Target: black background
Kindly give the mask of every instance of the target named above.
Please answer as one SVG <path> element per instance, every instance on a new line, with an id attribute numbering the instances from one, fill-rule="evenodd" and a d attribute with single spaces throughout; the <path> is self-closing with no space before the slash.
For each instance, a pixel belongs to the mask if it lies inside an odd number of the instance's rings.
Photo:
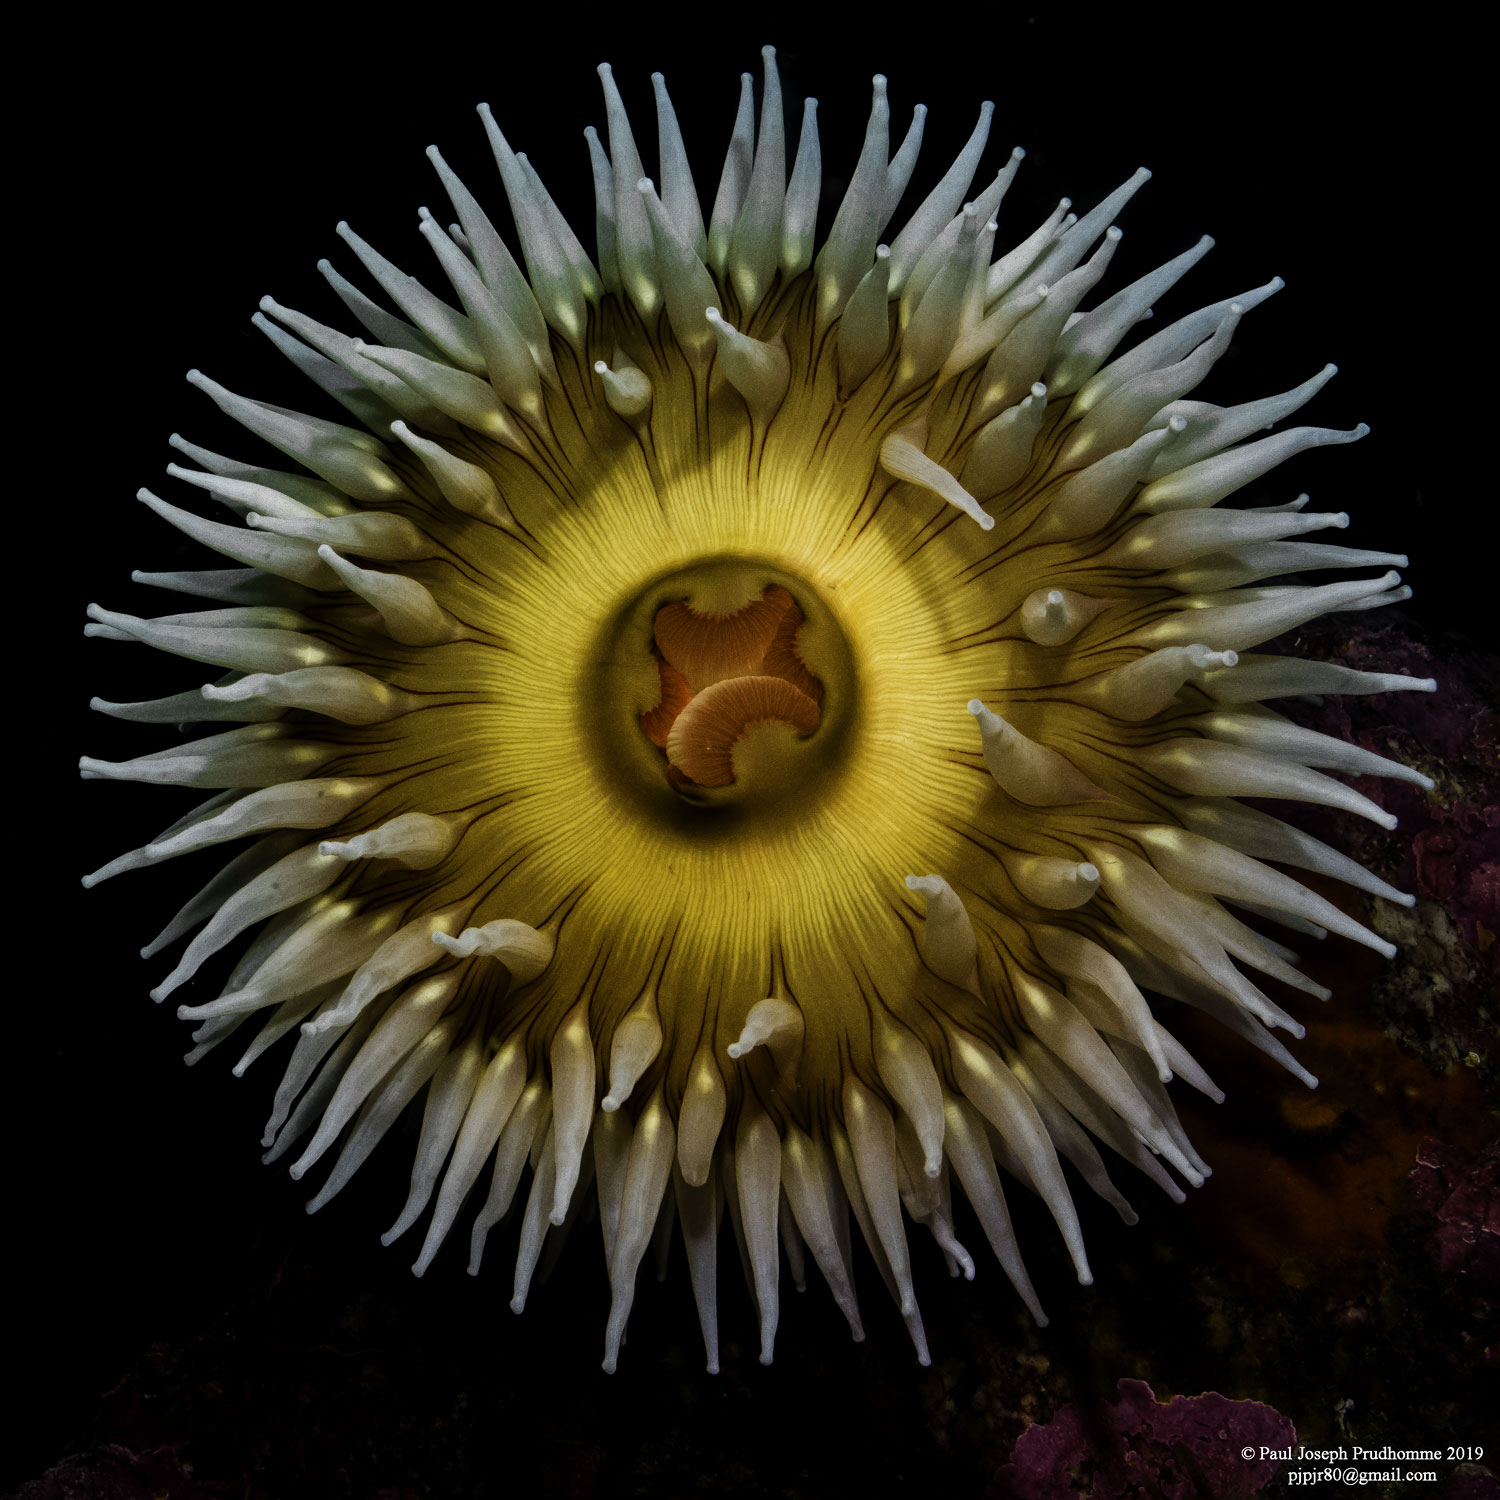
<path id="1" fill-rule="evenodd" d="M 605 1294 L 589 1245 L 518 1321 L 508 1312 L 509 1266 L 470 1282 L 451 1247 L 422 1284 L 411 1280 L 412 1237 L 383 1252 L 375 1237 L 400 1207 L 408 1159 L 384 1150 L 328 1210 L 304 1220 L 306 1191 L 257 1161 L 275 1062 L 233 1080 L 228 1050 L 185 1072 L 186 1027 L 145 994 L 165 968 L 134 953 L 213 867 L 134 873 L 84 893 L 76 877 L 165 827 L 189 795 L 72 779 L 78 751 L 119 759 L 159 744 L 152 731 L 87 714 L 87 696 L 147 697 L 197 683 L 193 667 L 133 647 L 80 639 L 84 603 L 137 608 L 129 569 L 208 565 L 131 498 L 142 483 L 171 496 L 169 431 L 239 457 L 255 447 L 181 379 L 193 365 L 244 394 L 318 410 L 313 393 L 248 324 L 261 294 L 346 326 L 313 264 L 323 254 L 354 275 L 332 227 L 341 216 L 401 265 L 437 285 L 415 226 L 419 203 L 447 215 L 423 148 L 432 140 L 499 218 L 501 193 L 473 105 L 488 99 L 514 147 L 526 150 L 575 226 L 593 223 L 583 125 L 604 123 L 594 63 L 612 61 L 649 164 L 655 152 L 649 72 L 665 70 L 704 198 L 711 203 L 742 69 L 758 73 L 761 41 L 777 43 L 792 140 L 805 93 L 821 99 L 825 229 L 862 134 L 872 72 L 889 75 L 895 140 L 920 99 L 932 111 L 908 212 L 968 135 L 980 98 L 997 101 L 984 180 L 1017 142 L 1030 153 L 1002 210 L 1001 243 L 1027 234 L 1063 192 L 1083 209 L 1145 163 L 1156 176 L 1124 211 L 1111 291 L 1211 232 L 1219 245 L 1157 313 L 1165 319 L 1282 274 L 1288 287 L 1248 317 L 1200 397 L 1229 404 L 1289 388 L 1333 359 L 1342 372 L 1296 421 L 1374 430 L 1362 444 L 1306 454 L 1262 482 L 1263 504 L 1310 489 L 1315 505 L 1351 511 L 1347 544 L 1411 552 L 1412 614 L 1429 628 L 1487 633 L 1493 494 L 1464 445 L 1488 441 L 1468 316 L 1479 282 L 1455 187 L 1463 135 L 1448 110 L 1462 40 L 1421 43 L 1388 23 L 1324 31 L 1293 13 L 1154 13 L 1138 21 L 994 8 L 920 8 L 915 26 L 791 19 L 726 34 L 708 10 L 669 40 L 652 40 L 640 14 L 603 26 L 571 8 L 527 9 L 525 24 L 558 29 L 522 39 L 502 8 L 383 24 L 305 15 L 200 31 L 105 30 L 83 62 L 65 42 L 35 61 L 52 104 L 39 148 L 49 176 L 21 244 L 36 278 L 42 373 L 11 440 L 31 455 L 17 507 L 44 527 L 25 559 L 26 645 L 12 656 L 21 825 L 27 834 L 10 940 L 25 954 L 8 1003 L 21 1032 L 8 1072 L 20 1106 L 13 1129 L 13 1360 L 27 1375 L 0 1482 L 31 1476 L 87 1438 L 99 1396 L 152 1341 L 186 1342 L 213 1325 L 286 1245 L 324 1259 L 382 1298 L 430 1305 L 433 1344 L 525 1373 L 545 1349 L 584 1425 L 613 1404 L 646 1424 L 674 1339 L 697 1361 L 690 1299 L 680 1263 L 663 1291 L 643 1293 L 617 1379 L 599 1376 Z M 829 1442 L 868 1442 L 861 1394 L 871 1358 L 920 1405 L 920 1380 L 898 1322 L 865 1286 L 871 1354 L 849 1350 L 822 1289 L 784 1303 L 779 1366 L 754 1366 L 750 1309 L 738 1293 L 722 1297 L 740 1401 L 706 1398 L 703 1417 L 730 1461 L 770 1462 L 756 1434 L 801 1428 L 817 1414 L 791 1408 L 777 1373 L 815 1348 L 828 1370 Z M 1084 1327 L 1088 1299 L 1111 1296 L 1113 1230 L 1090 1209 L 1098 1285 L 1084 1293 L 1062 1274 L 1049 1230 L 1023 1243 L 1046 1300 Z M 1013 1317 L 996 1268 L 983 1264 L 980 1283 L 951 1297 L 954 1317 Z M 886 1438 L 920 1456 L 921 1433 L 898 1417 Z M 1138 1253 L 1168 1208 L 1154 1204 L 1133 1238 Z M 45 694 L 50 706 L 30 730 L 28 703 Z"/>

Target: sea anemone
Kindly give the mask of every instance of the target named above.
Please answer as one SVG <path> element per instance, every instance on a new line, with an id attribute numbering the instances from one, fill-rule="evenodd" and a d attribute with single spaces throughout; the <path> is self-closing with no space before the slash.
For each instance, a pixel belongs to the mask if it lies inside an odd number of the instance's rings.
<path id="1" fill-rule="evenodd" d="M 156 515 L 240 566 L 134 576 L 217 606 L 148 620 L 91 606 L 88 634 L 150 645 L 222 671 L 211 684 L 150 701 L 92 705 L 121 720 L 210 725 L 204 736 L 119 763 L 84 758 L 83 775 L 201 787 L 209 799 L 84 884 L 222 843 L 243 847 L 144 951 L 149 958 L 193 934 L 154 999 L 197 985 L 203 965 L 250 933 L 224 978 L 178 1013 L 198 1023 L 190 1063 L 257 1018 L 235 1072 L 290 1044 L 263 1145 L 297 1177 L 333 1157 L 310 1209 L 336 1195 L 392 1126 L 423 1100 L 410 1191 L 385 1241 L 428 1219 L 414 1270 L 424 1272 L 476 1191 L 469 1270 L 513 1205 L 521 1218 L 512 1307 L 522 1310 L 546 1237 L 598 1208 L 612 1294 L 604 1366 L 614 1369 L 644 1252 L 681 1225 L 710 1368 L 718 1368 L 717 1238 L 726 1211 L 772 1358 L 782 1257 L 799 1285 L 809 1251 L 858 1339 L 850 1216 L 926 1361 L 905 1217 L 931 1231 L 953 1275 L 975 1271 L 954 1230 L 953 1179 L 1022 1300 L 1045 1322 L 1010 1225 L 1000 1169 L 1046 1202 L 1082 1283 L 1091 1279 L 1063 1159 L 1129 1222 L 1101 1144 L 1177 1198 L 1207 1175 L 1168 1098 L 1171 1078 L 1219 1099 L 1208 1074 L 1152 1013 L 1146 991 L 1199 1009 L 1312 1084 L 1272 1030 L 1302 1031 L 1246 970 L 1323 996 L 1255 921 L 1392 948 L 1276 865 L 1309 870 L 1405 905 L 1409 898 L 1324 844 L 1233 798 L 1296 798 L 1394 822 L 1328 770 L 1429 781 L 1398 763 L 1298 727 L 1263 705 L 1282 696 L 1434 689 L 1434 683 L 1251 650 L 1317 615 L 1404 599 L 1398 574 L 1299 584 L 1298 571 L 1404 566 L 1406 558 L 1305 540 L 1346 515 L 1220 503 L 1295 453 L 1364 435 L 1309 426 L 1258 435 L 1302 407 L 1335 373 L 1329 365 L 1286 393 L 1227 408 L 1187 399 L 1277 279 L 1132 335 L 1212 245 L 1207 238 L 1109 297 L 1094 296 L 1121 238 L 1111 221 L 1150 175 L 1142 170 L 1081 216 L 1066 201 L 997 257 L 997 216 L 1024 152 L 981 174 L 991 105 L 951 167 L 887 239 L 915 168 L 925 111 L 893 148 L 884 78 L 828 235 L 815 239 L 822 175 L 814 100 L 789 154 L 774 52 L 766 48 L 758 130 L 746 74 L 723 171 L 705 218 L 664 80 L 655 75 L 659 177 L 649 179 L 608 66 L 605 140 L 587 131 L 597 202 L 592 256 L 486 106 L 479 107 L 514 219 L 517 256 L 435 147 L 428 152 L 458 222 L 422 210 L 420 228 L 450 289 L 440 296 L 340 225 L 379 302 L 326 261 L 320 268 L 365 335 L 355 338 L 266 297 L 256 326 L 343 410 L 338 421 L 240 395 L 195 370 L 189 377 L 224 412 L 292 462 L 230 459 L 177 436 L 171 474 L 225 520 L 140 492 Z"/>

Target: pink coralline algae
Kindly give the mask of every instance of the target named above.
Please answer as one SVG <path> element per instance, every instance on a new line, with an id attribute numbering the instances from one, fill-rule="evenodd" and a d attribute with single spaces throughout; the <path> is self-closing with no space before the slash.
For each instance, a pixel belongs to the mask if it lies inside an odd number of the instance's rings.
<path id="1" fill-rule="evenodd" d="M 1249 1400 L 1233 1400 L 1214 1392 L 1159 1403 L 1145 1381 L 1121 1379 L 1117 1398 L 1096 1412 L 1065 1404 L 1049 1422 L 1031 1427 L 1017 1441 L 1010 1463 L 998 1471 L 990 1493 L 1012 1500 L 1121 1500 L 1146 1494 L 1169 1500 L 1196 1500 L 1205 1493 L 1229 1500 L 1258 1495 L 1282 1468 L 1282 1460 L 1259 1457 L 1263 1450 L 1288 1450 L 1297 1442 L 1293 1422 L 1269 1406 Z"/>
<path id="2" fill-rule="evenodd" d="M 1417 1165 L 1409 1175 L 1412 1192 L 1419 1202 L 1437 1216 L 1437 1227 L 1428 1246 L 1446 1293 L 1477 1312 L 1484 1309 L 1479 1305 L 1500 1302 L 1500 1141 L 1472 1154 L 1429 1137 L 1418 1151 Z"/>
<path id="3" fill-rule="evenodd" d="M 1479 806 L 1460 802 L 1432 813 L 1432 826 L 1422 830 L 1412 841 L 1418 892 L 1442 902 L 1450 908 L 1470 946 L 1479 950 L 1488 946 L 1490 972 L 1500 972 L 1495 966 L 1500 945 L 1484 945 L 1480 933 L 1481 926 L 1493 932 L 1500 921 L 1500 806 Z"/>

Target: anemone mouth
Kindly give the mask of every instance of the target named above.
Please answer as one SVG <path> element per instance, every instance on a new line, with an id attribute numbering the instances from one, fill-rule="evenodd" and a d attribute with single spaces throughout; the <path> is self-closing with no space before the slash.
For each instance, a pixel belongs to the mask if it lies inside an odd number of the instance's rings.
<path id="1" fill-rule="evenodd" d="M 759 135 L 747 85 L 720 190 L 706 222 L 660 78 L 661 190 L 648 178 L 607 67 L 608 149 L 590 132 L 599 208 L 593 259 L 483 108 L 526 270 L 434 149 L 458 224 L 421 223 L 459 308 L 339 229 L 396 312 L 324 270 L 371 343 L 265 299 L 258 324 L 359 426 L 242 398 L 194 371 L 192 382 L 297 468 L 244 464 L 174 439 L 195 466 L 171 472 L 230 510 L 231 525 L 142 494 L 161 518 L 244 566 L 143 578 L 226 606 L 148 621 L 91 606 L 90 634 L 151 644 L 226 673 L 197 692 L 99 709 L 130 720 L 240 725 L 121 764 L 84 760 L 85 776 L 203 786 L 210 800 L 87 882 L 209 846 L 251 840 L 146 950 L 195 934 L 155 997 L 187 993 L 198 1058 L 257 1017 L 239 1073 L 284 1039 L 293 1043 L 263 1143 L 299 1177 L 338 1149 L 314 1208 L 337 1192 L 409 1104 L 425 1101 L 411 1188 L 388 1242 L 433 1209 L 414 1269 L 426 1270 L 486 1169 L 469 1268 L 513 1205 L 522 1221 L 512 1306 L 523 1307 L 545 1236 L 597 1198 L 613 1294 L 605 1366 L 614 1368 L 646 1243 L 681 1225 L 712 1369 L 717 1366 L 716 1245 L 724 1210 L 741 1242 L 770 1360 L 781 1258 L 812 1253 L 856 1336 L 851 1217 L 926 1359 L 904 1220 L 927 1227 L 952 1271 L 975 1269 L 952 1226 L 956 1182 L 1022 1299 L 1043 1319 L 1010 1227 L 998 1168 L 1046 1200 L 1082 1282 L 1091 1278 L 1063 1161 L 1129 1220 L 1096 1141 L 1177 1198 L 1209 1171 L 1184 1135 L 1164 1084 L 1219 1090 L 1148 1006 L 1148 989 L 1205 1011 L 1312 1083 L 1271 1031 L 1300 1029 L 1250 972 L 1315 993 L 1290 951 L 1235 913 L 1389 946 L 1272 864 L 1330 873 L 1385 899 L 1409 900 L 1326 847 L 1231 799 L 1286 795 L 1386 817 L 1327 770 L 1426 778 L 1370 753 L 1294 728 L 1263 704 L 1291 693 L 1430 690 L 1434 683 L 1253 654 L 1257 642 L 1333 608 L 1370 608 L 1405 597 L 1395 573 L 1313 587 L 1282 581 L 1299 570 L 1405 562 L 1300 540 L 1348 517 L 1219 504 L 1289 455 L 1363 435 L 1309 427 L 1256 436 L 1318 393 L 1332 366 L 1282 395 L 1227 408 L 1187 399 L 1276 281 L 1202 308 L 1133 343 L 1131 331 L 1212 245 L 1206 240 L 1111 296 L 1095 301 L 1141 172 L 1084 215 L 1059 210 L 999 257 L 996 221 L 1019 151 L 967 202 L 992 112 L 891 244 L 877 243 L 909 180 L 922 124 L 892 153 L 885 81 L 877 78 L 866 140 L 826 240 L 814 245 L 820 162 L 812 100 L 790 173 L 774 56 L 768 48 Z M 217 996 L 193 995 L 204 962 L 247 938 Z"/>
<path id="2" fill-rule="evenodd" d="M 843 770 L 858 723 L 859 687 L 853 656 L 838 618 L 805 581 L 770 563 L 720 556 L 655 579 L 600 632 L 601 690 L 625 711 L 588 716 L 598 764 L 620 795 L 670 818 L 682 812 L 659 797 L 659 783 L 665 783 L 680 804 L 721 812 L 733 808 L 762 819 L 805 816 Z M 636 711 L 642 695 L 654 697 L 649 709 Z M 656 753 L 642 749 L 642 737 Z"/>
<path id="3" fill-rule="evenodd" d="M 639 720 L 645 733 L 666 755 L 669 783 L 680 792 L 736 787 L 759 800 L 787 790 L 801 780 L 798 756 L 786 732 L 805 742 L 822 724 L 823 684 L 807 669 L 800 643 L 807 617 L 790 592 L 778 584 L 769 584 L 738 607 L 709 611 L 685 600 L 672 600 L 656 611 L 652 646 L 661 686 L 661 701 Z"/>

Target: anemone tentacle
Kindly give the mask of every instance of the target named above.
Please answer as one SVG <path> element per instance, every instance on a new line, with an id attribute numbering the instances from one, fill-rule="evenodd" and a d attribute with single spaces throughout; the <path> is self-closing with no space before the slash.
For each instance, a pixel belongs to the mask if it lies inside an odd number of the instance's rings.
<path id="1" fill-rule="evenodd" d="M 90 605 L 87 635 L 148 645 L 222 673 L 195 691 L 95 708 L 142 724 L 205 723 L 211 733 L 121 762 L 82 759 L 84 777 L 196 786 L 214 795 L 85 885 L 219 843 L 240 849 L 145 951 L 188 942 L 153 998 L 183 993 L 197 1060 L 255 1020 L 236 1074 L 282 1043 L 290 1047 L 262 1144 L 296 1176 L 333 1161 L 310 1210 L 337 1194 L 403 1112 L 423 1102 L 410 1189 L 387 1244 L 430 1214 L 413 1270 L 425 1273 L 482 1181 L 468 1269 L 478 1272 L 490 1227 L 514 1211 L 521 1227 L 511 1306 L 522 1309 L 543 1247 L 596 1196 L 612 1295 L 604 1367 L 615 1369 L 645 1249 L 680 1224 L 711 1371 L 720 1362 L 715 1263 L 726 1208 L 771 1362 L 782 1252 L 814 1261 L 859 1340 L 850 1217 L 927 1362 L 907 1220 L 928 1229 L 952 1275 L 975 1273 L 953 1224 L 955 1182 L 1021 1300 L 1045 1323 L 1012 1229 L 1001 1173 L 1042 1197 L 1082 1283 L 1092 1280 L 1068 1170 L 1133 1223 L 1101 1146 L 1178 1200 L 1207 1176 L 1165 1087 L 1176 1076 L 1213 1100 L 1223 1094 L 1153 1012 L 1148 992 L 1196 1006 L 1313 1084 L 1272 1031 L 1302 1032 L 1252 973 L 1319 995 L 1288 950 L 1236 913 L 1394 950 L 1281 867 L 1335 877 L 1381 900 L 1410 900 L 1328 847 L 1233 798 L 1301 798 L 1391 820 L 1329 771 L 1429 781 L 1397 763 L 1296 727 L 1265 705 L 1306 692 L 1433 691 L 1435 682 L 1256 653 L 1262 642 L 1319 614 L 1399 602 L 1404 558 L 1303 539 L 1348 524 L 1346 514 L 1222 504 L 1289 457 L 1366 434 L 1304 425 L 1261 436 L 1320 392 L 1333 365 L 1279 395 L 1225 407 L 1188 399 L 1278 280 L 1197 309 L 1133 344 L 1130 332 L 1213 248 L 1208 238 L 1117 293 L 1093 301 L 1122 237 L 1113 219 L 1151 175 L 1142 169 L 1089 211 L 1059 210 L 1008 250 L 995 250 L 1019 147 L 986 179 L 989 103 L 957 158 L 904 224 L 892 222 L 918 158 L 924 108 L 892 156 L 886 80 L 877 76 L 865 140 L 821 249 L 813 230 L 823 168 L 814 100 L 807 100 L 791 162 L 774 50 L 766 47 L 759 124 L 747 80 L 714 200 L 705 214 L 663 78 L 654 76 L 661 162 L 650 178 L 612 72 L 602 66 L 606 131 L 586 134 L 598 209 L 591 255 L 486 106 L 479 107 L 514 223 L 515 250 L 434 147 L 428 151 L 457 222 L 419 215 L 437 270 L 424 284 L 341 223 L 338 235 L 391 307 L 319 264 L 360 328 L 351 336 L 265 297 L 254 323 L 341 410 L 338 421 L 239 395 L 194 370 L 189 381 L 294 467 L 227 459 L 174 436 L 170 472 L 211 515 L 140 492 L 152 512 L 233 565 L 135 577 L 215 605 L 150 620 Z M 1381 569 L 1317 586 L 1289 581 L 1300 569 Z M 201 976 L 235 942 L 245 944 L 215 993 Z"/>

